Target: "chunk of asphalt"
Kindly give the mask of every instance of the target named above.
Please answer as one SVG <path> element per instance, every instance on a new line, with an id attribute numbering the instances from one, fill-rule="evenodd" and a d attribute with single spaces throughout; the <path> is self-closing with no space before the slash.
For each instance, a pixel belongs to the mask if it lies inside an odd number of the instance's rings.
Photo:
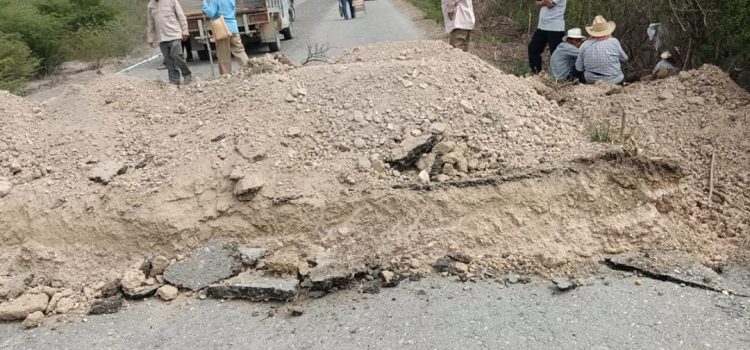
<path id="1" fill-rule="evenodd" d="M 665 281 L 683 284 L 693 287 L 705 289 L 717 292 L 726 292 L 740 296 L 746 297 L 750 296 L 750 288 L 741 285 L 725 278 L 712 269 L 704 265 L 693 257 L 667 252 L 639 253 L 631 252 L 618 255 L 605 259 L 609 266 L 616 269 L 630 271 L 636 271 L 647 277 Z"/>
<path id="2" fill-rule="evenodd" d="M 121 307 L 123 302 L 123 298 L 119 295 L 115 295 L 110 297 L 99 299 L 94 300 L 91 305 L 89 312 L 90 315 L 94 315 L 111 314 L 117 313 Z"/>
<path id="3" fill-rule="evenodd" d="M 171 284 L 177 287 L 196 291 L 205 288 L 214 283 L 236 276 L 242 270 L 242 258 L 237 244 L 233 242 L 227 242 L 219 240 L 213 240 L 197 250 L 188 258 L 170 265 L 164 272 L 164 279 Z"/>
<path id="4" fill-rule="evenodd" d="M 319 265 L 309 271 L 310 273 L 308 277 L 310 285 L 310 289 L 314 291 L 320 291 L 327 292 L 335 288 L 339 289 L 343 289 L 349 286 L 354 280 L 354 272 L 346 268 L 337 266 L 335 264 L 324 261 L 317 264 Z"/>
<path id="5" fill-rule="evenodd" d="M 442 135 L 425 135 L 416 137 L 408 136 L 399 144 L 399 146 L 392 150 L 389 158 L 387 161 L 393 168 L 399 171 L 403 171 L 415 165 L 422 155 L 423 154 L 431 152 L 434 146 L 442 140 Z"/>
<path id="6" fill-rule="evenodd" d="M 289 301 L 295 299 L 297 295 L 299 282 L 296 278 L 278 278 L 258 276 L 249 271 L 230 279 L 217 284 L 210 285 L 207 289 L 207 295 L 212 298 L 227 299 L 241 299 L 253 301 Z"/>
<path id="7" fill-rule="evenodd" d="M 566 291 L 571 290 L 577 287 L 577 285 L 570 280 L 571 279 L 558 277 L 553 279 L 553 282 L 558 290 L 562 291 Z"/>
<path id="8" fill-rule="evenodd" d="M 156 292 L 163 284 L 156 283 L 151 285 L 140 287 L 136 289 L 132 290 L 123 288 L 123 292 L 125 296 L 129 299 L 135 300 L 139 300 L 147 298 L 154 296 Z"/>

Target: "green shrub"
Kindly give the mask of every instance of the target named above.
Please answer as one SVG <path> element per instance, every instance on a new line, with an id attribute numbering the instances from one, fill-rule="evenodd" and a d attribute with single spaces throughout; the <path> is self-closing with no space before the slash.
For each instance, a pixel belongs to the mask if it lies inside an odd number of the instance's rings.
<path id="1" fill-rule="evenodd" d="M 21 93 L 23 90 L 23 86 L 27 79 L 35 74 L 39 65 L 39 60 L 33 57 L 31 51 L 25 43 L 14 36 L 0 33 L 0 89 L 9 91 L 13 93 Z"/>
<path id="2" fill-rule="evenodd" d="M 117 13 L 115 9 L 107 5 L 103 4 L 101 0 L 35 0 L 34 5 L 41 14 L 48 15 L 57 18 L 66 24 L 68 30 L 75 32 L 82 28 L 91 29 L 97 29 L 105 26 L 114 20 Z"/>
<path id="3" fill-rule="evenodd" d="M 0 32 L 11 34 L 17 34 L 20 39 L 24 41 L 36 57 L 40 59 L 42 71 L 49 74 L 61 63 L 65 61 L 68 52 L 65 46 L 66 31 L 64 23 L 54 17 L 42 14 L 27 2 L 20 0 L 5 0 L 0 3 Z"/>
<path id="4" fill-rule="evenodd" d="M 422 11 L 425 17 L 425 18 L 434 20 L 439 23 L 443 23 L 443 19 L 442 8 L 441 0 L 408 0 L 410 3 Z"/>

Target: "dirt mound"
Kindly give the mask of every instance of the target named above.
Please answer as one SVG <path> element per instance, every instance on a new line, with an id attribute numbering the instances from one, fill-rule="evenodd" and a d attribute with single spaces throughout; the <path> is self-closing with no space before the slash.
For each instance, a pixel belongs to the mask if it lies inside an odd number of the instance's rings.
<path id="1" fill-rule="evenodd" d="M 1 125 L 18 150 L 25 139 L 36 141 L 21 151 L 0 150 L 0 172 L 14 184 L 11 192 L 0 201 L 0 272 L 32 271 L 72 282 L 94 281 L 105 269 L 121 270 L 146 254 L 181 255 L 215 237 L 226 237 L 303 261 L 310 256 L 326 255 L 351 266 L 373 261 L 428 272 L 436 258 L 455 251 L 474 257 L 471 273 L 512 271 L 531 273 L 567 270 L 599 260 L 601 255 L 639 249 L 675 249 L 713 258 L 730 255 L 747 229 L 747 194 L 737 190 L 747 186 L 747 138 L 737 138 L 747 134 L 747 98 L 722 74 L 691 73 L 651 85 L 632 86 L 610 95 L 611 87 L 591 86 L 573 88 L 562 106 L 538 93 L 539 83 L 501 73 L 474 56 L 447 47 L 438 41 L 375 45 L 345 53 L 337 64 L 291 69 L 273 62 L 271 69 L 183 87 L 106 75 L 84 86 L 58 87 L 58 95 L 37 108 L 7 94 L 0 97 L 15 122 Z M 590 128 L 606 118 L 615 130 L 618 118 L 611 110 L 623 110 L 637 127 L 633 137 L 642 155 L 631 159 L 617 154 L 622 146 L 591 141 Z M 708 211 L 695 203 L 706 196 L 706 152 L 719 153 L 715 184 L 715 210 Z M 732 238 L 718 238 L 711 227 L 725 225 Z M 674 84 L 673 99 L 661 100 L 659 92 Z M 715 140 L 708 152 L 699 137 Z M 695 106 L 679 102 L 695 97 Z M 9 171 L 15 161 L 21 170 Z M 703 89 L 713 95 L 696 96 Z M 48 171 L 36 177 L 38 167 Z"/>

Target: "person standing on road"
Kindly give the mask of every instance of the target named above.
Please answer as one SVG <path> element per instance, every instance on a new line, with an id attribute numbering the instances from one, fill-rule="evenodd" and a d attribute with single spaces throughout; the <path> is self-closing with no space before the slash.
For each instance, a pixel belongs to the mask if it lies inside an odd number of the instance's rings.
<path id="1" fill-rule="evenodd" d="M 442 7 L 446 33 L 449 33 L 449 41 L 451 46 L 458 48 L 464 51 L 468 51 L 472 32 L 475 26 L 475 16 L 473 10 L 472 0 L 442 0 Z"/>
<path id="2" fill-rule="evenodd" d="M 542 54 L 547 45 L 552 55 L 557 47 L 562 41 L 565 34 L 565 28 L 566 26 L 564 17 L 566 9 L 566 0 L 536 0 L 536 4 L 540 8 L 538 27 L 534 33 L 528 47 L 529 64 L 532 73 L 537 74 L 542 71 Z"/>
<path id="3" fill-rule="evenodd" d="M 587 33 L 592 37 L 581 45 L 579 56 L 576 62 L 576 70 L 584 72 L 585 83 L 593 84 L 599 81 L 603 81 L 618 84 L 624 83 L 624 75 L 620 64 L 630 59 L 624 51 L 619 41 L 611 36 L 616 27 L 615 22 L 606 20 L 603 16 L 596 16 L 591 26 L 586 27 Z"/>
<path id="4" fill-rule="evenodd" d="M 222 16 L 231 34 L 230 38 L 216 41 L 216 50 L 219 66 L 220 75 L 231 75 L 231 57 L 232 55 L 239 60 L 240 67 L 244 67 L 249 61 L 248 57 L 243 46 L 236 19 L 236 4 L 235 0 L 202 0 L 202 10 L 209 19 L 214 20 Z"/>
<path id="5" fill-rule="evenodd" d="M 575 28 L 568 30 L 566 37 L 563 38 L 564 42 L 559 45 L 550 58 L 550 74 L 556 82 L 568 82 L 580 77 L 581 73 L 575 70 L 575 63 L 579 54 L 579 48 L 583 41 L 584 37 L 580 28 Z"/>
<path id="6" fill-rule="evenodd" d="M 356 18 L 356 12 L 353 4 L 353 0 L 339 0 L 339 4 L 340 16 L 347 20 Z"/>
<path id="7" fill-rule="evenodd" d="M 176 0 L 150 0 L 147 9 L 147 37 L 149 45 L 152 47 L 158 42 L 168 73 L 169 80 L 172 84 L 180 85 L 180 74 L 183 79 L 183 84 L 189 84 L 192 80 L 191 72 L 186 63 L 182 57 L 182 47 L 181 42 L 189 39 L 189 33 L 186 18 L 180 5 Z"/>

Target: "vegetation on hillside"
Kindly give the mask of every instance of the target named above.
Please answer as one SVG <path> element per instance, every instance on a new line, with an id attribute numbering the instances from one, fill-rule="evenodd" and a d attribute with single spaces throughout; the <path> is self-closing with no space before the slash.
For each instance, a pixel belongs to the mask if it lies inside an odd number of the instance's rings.
<path id="1" fill-rule="evenodd" d="M 36 75 L 53 73 L 61 63 L 70 60 L 83 60 L 99 65 L 104 58 L 128 55 L 135 47 L 143 42 L 146 0 L 0 0 L 0 88 L 20 93 L 26 80 Z"/>

